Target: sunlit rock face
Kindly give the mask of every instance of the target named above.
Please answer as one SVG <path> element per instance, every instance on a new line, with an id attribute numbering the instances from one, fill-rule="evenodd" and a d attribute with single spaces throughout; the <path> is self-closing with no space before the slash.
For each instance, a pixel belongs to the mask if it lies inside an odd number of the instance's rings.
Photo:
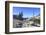
<path id="1" fill-rule="evenodd" d="M 40 16 L 34 16 L 36 17 L 32 17 L 25 20 L 26 19 L 22 20 L 19 20 L 14 18 L 13 21 L 13 28 L 22 28 L 35 26 L 37 27 L 40 26 L 40 21 L 39 23 L 40 19 Z M 35 22 L 34 23 L 34 21 L 35 21 Z"/>

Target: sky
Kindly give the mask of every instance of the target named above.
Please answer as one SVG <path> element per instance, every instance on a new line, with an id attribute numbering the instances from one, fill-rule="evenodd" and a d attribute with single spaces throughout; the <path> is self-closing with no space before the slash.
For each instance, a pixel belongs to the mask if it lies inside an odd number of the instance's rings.
<path id="1" fill-rule="evenodd" d="M 22 12 L 23 12 L 23 16 L 24 18 L 28 17 L 28 18 L 33 16 L 33 12 L 34 12 L 34 16 L 37 16 L 40 12 L 40 8 L 30 7 L 13 7 L 13 15 L 17 15 Z"/>

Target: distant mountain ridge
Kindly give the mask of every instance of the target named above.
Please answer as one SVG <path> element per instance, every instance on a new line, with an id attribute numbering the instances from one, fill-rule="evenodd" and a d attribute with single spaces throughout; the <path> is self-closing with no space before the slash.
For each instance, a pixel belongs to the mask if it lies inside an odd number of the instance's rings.
<path id="1" fill-rule="evenodd" d="M 13 15 L 13 19 L 18 19 L 18 15 Z M 29 19 L 27 18 L 21 18 L 24 20 Z"/>

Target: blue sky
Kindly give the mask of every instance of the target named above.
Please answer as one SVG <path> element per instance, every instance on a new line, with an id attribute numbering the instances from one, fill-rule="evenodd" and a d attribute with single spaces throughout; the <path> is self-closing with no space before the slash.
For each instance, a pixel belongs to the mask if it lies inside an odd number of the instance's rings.
<path id="1" fill-rule="evenodd" d="M 37 16 L 40 12 L 40 8 L 30 7 L 13 7 L 13 15 L 18 15 L 19 13 L 20 11 L 20 13 L 23 12 L 23 17 L 32 17 L 33 16 L 33 12 L 34 12 L 34 16 Z"/>

